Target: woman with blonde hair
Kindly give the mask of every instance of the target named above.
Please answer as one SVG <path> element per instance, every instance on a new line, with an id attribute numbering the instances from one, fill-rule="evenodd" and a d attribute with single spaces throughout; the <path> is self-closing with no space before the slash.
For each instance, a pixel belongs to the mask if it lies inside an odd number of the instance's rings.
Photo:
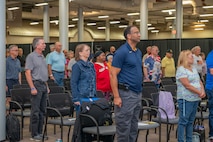
<path id="1" fill-rule="evenodd" d="M 192 142 L 193 125 L 195 118 L 196 111 L 200 100 L 205 97 L 205 93 L 204 88 L 197 71 L 195 67 L 193 65 L 193 56 L 191 51 L 189 50 L 183 50 L 180 54 L 178 60 L 178 65 L 176 74 L 177 90 L 177 95 L 179 110 L 178 134 L 178 142 L 184 142 L 185 139 L 186 141 L 187 142 Z"/>

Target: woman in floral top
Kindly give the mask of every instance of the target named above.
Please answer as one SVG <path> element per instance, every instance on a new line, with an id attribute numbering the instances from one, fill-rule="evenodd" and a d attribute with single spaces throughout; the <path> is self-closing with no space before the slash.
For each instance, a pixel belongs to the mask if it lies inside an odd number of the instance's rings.
<path id="1" fill-rule="evenodd" d="M 187 142 L 192 142 L 193 125 L 198 105 L 200 100 L 205 97 L 205 93 L 204 88 L 197 71 L 192 65 L 193 65 L 193 59 L 192 52 L 189 50 L 185 50 L 180 53 L 178 61 L 178 66 L 176 74 L 177 90 L 177 95 L 179 111 L 178 133 L 178 142 L 184 142 L 185 139 L 186 141 Z"/>

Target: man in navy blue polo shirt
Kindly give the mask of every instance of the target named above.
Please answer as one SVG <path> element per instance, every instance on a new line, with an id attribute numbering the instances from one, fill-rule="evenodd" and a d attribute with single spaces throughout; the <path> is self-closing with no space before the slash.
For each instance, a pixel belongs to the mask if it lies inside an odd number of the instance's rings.
<path id="1" fill-rule="evenodd" d="M 124 34 L 125 40 L 126 38 L 126 43 L 121 46 L 115 53 L 113 59 L 111 71 L 110 76 L 111 87 L 113 92 L 114 97 L 115 113 L 116 130 L 117 138 L 117 142 L 135 142 L 137 137 L 138 129 L 138 122 L 139 114 L 141 109 L 142 85 L 142 54 L 140 50 L 136 48 L 137 43 L 140 42 L 140 32 L 136 26 L 130 26 L 125 29 Z"/>

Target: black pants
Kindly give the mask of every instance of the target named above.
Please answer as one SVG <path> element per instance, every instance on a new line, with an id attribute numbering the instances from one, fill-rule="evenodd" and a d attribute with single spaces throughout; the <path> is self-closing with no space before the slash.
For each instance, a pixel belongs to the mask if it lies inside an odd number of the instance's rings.
<path id="1" fill-rule="evenodd" d="M 46 109 L 47 93 L 47 87 L 45 83 L 40 81 L 34 81 L 34 85 L 37 90 L 37 95 L 32 95 L 31 98 L 31 133 L 32 137 L 36 136 L 42 133 L 43 126 L 45 113 Z"/>

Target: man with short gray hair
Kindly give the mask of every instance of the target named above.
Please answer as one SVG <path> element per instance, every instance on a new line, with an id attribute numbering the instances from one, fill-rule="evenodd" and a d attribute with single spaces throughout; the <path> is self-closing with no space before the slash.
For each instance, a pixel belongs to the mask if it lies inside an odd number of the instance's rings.
<path id="1" fill-rule="evenodd" d="M 47 94 L 49 90 L 47 83 L 48 77 L 48 71 L 46 62 L 42 52 L 44 51 L 46 46 L 44 41 L 43 38 L 34 38 L 32 45 L 33 45 L 34 51 L 28 55 L 26 59 L 25 72 L 26 78 L 29 85 L 31 89 L 31 116 L 31 136 L 32 136 L 31 140 L 39 141 L 42 140 L 42 131 L 44 119 L 44 116 L 46 108 L 46 104 Z"/>

